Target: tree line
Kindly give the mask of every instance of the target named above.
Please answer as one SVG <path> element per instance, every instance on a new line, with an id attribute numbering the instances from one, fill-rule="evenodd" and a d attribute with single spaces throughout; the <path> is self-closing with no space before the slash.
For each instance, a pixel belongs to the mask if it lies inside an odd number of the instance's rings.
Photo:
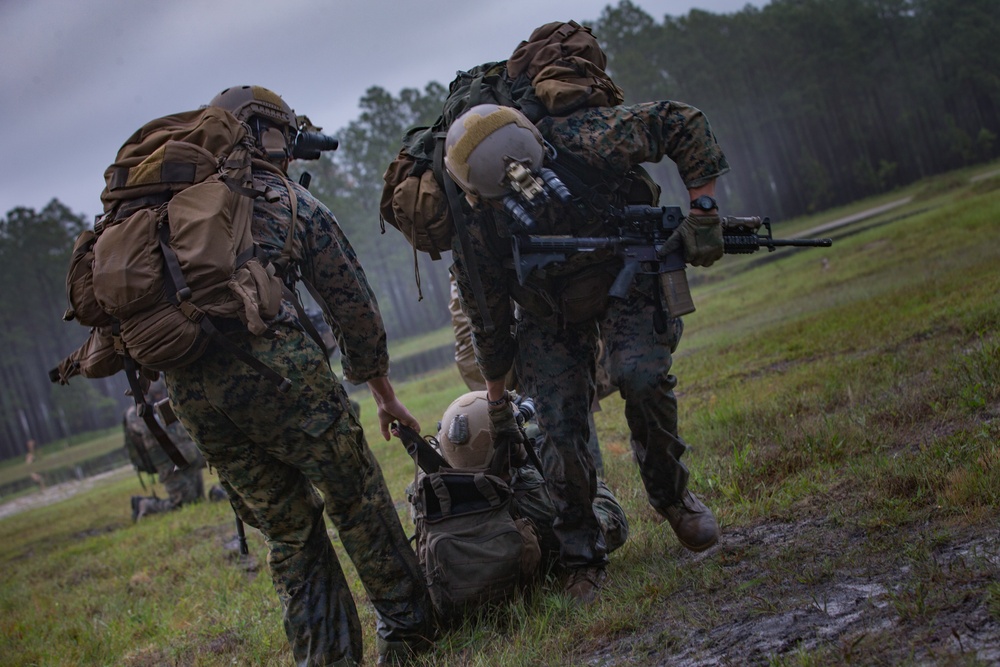
<path id="1" fill-rule="evenodd" d="M 608 71 L 626 94 L 626 103 L 663 99 L 681 100 L 705 110 L 733 168 L 719 181 L 720 201 L 728 214 L 766 214 L 778 221 L 840 205 L 952 169 L 997 158 L 1000 147 L 1000 55 L 993 44 L 1000 31 L 1000 3 L 995 0 L 782 0 L 724 15 L 695 10 L 681 16 L 652 17 L 628 0 L 622 0 L 589 22 L 608 53 Z M 5 290 L 0 335 L 5 354 L 0 362 L 0 459 L 21 454 L 28 437 L 40 442 L 115 424 L 126 401 L 122 377 L 100 381 L 74 380 L 67 388 L 49 384 L 47 371 L 86 338 L 83 328 L 61 323 L 65 300 L 63 280 L 74 238 L 87 223 L 55 199 L 41 211 L 17 207 L 0 220 L 0 270 Z M 436 262 L 415 253 L 397 231 L 380 229 L 378 211 L 383 171 L 400 149 L 400 140 L 409 127 L 433 123 L 447 93 L 446 82 L 418 83 L 395 94 L 373 85 L 360 100 L 360 116 L 337 132 L 341 149 L 296 168 L 312 174 L 312 191 L 334 211 L 355 248 L 374 288 L 392 341 L 447 325 L 448 257 Z M 671 163 L 649 167 L 664 188 L 663 202 L 684 204 L 684 192 Z M 480 63 L 457 63 L 455 69 L 468 69 Z M 512 38 L 512 50 L 525 35 Z"/>

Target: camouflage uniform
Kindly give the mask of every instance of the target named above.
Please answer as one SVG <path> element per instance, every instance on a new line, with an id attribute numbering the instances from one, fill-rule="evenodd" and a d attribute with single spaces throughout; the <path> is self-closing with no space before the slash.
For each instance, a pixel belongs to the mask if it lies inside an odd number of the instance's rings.
<path id="1" fill-rule="evenodd" d="M 204 498 L 204 485 L 202 469 L 207 465 L 197 447 L 181 424 L 175 423 L 165 429 L 185 459 L 190 463 L 184 470 L 177 469 L 137 412 L 133 404 L 126 411 L 123 418 L 124 434 L 128 448 L 145 451 L 149 461 L 156 467 L 158 479 L 167 492 L 168 498 L 148 497 L 133 497 L 133 513 L 135 519 L 152 514 L 171 511 L 189 503 L 197 502 Z"/>
<path id="2" fill-rule="evenodd" d="M 514 469 L 510 485 L 514 492 L 515 502 L 519 515 L 531 519 L 536 528 L 544 564 L 549 565 L 559 557 L 560 542 L 552 527 L 557 515 L 543 477 L 533 464 Z M 607 553 L 611 553 L 624 545 L 628 537 L 629 527 L 625 513 L 610 488 L 598 477 L 593 502 L 593 510 L 606 546 Z M 528 427 L 528 437 L 539 438 L 539 433 L 533 425 Z"/>
<path id="3" fill-rule="evenodd" d="M 176 413 L 196 439 L 210 464 L 217 469 L 242 519 L 264 533 L 269 551 L 268 560 L 274 586 L 284 608 L 284 625 L 296 663 L 301 665 L 354 664 L 363 661 L 362 633 L 355 604 L 327 532 L 323 512 L 328 513 L 376 611 L 379 651 L 384 652 L 423 645 L 430 632 L 430 604 L 414 551 L 409 544 L 378 465 L 344 391 L 319 347 L 298 325 L 292 306 L 285 304 L 274 323 L 274 338 L 235 334 L 230 339 L 291 381 L 291 388 L 285 395 L 226 350 L 211 349 L 193 365 L 167 373 L 167 382 Z M 302 248 L 301 274 L 313 284 L 329 306 L 347 380 L 357 383 L 388 375 L 386 336 L 374 295 L 350 245 L 329 210 L 297 184 L 292 184 L 297 196 L 299 224 L 295 235 Z M 281 178 L 262 172 L 257 177 L 282 194 L 279 201 L 254 203 L 253 237 L 273 258 L 281 251 L 291 217 L 289 196 Z"/>
<path id="4" fill-rule="evenodd" d="M 455 340 L 455 361 L 461 377 L 469 391 L 478 391 L 485 390 L 486 386 L 477 366 L 469 321 L 462 308 L 457 284 L 453 275 L 450 281 L 450 294 L 449 309 Z"/>
<path id="5" fill-rule="evenodd" d="M 594 461 L 586 446 L 590 408 L 595 394 L 596 355 L 599 336 L 605 341 L 610 379 L 622 394 L 633 447 L 650 503 L 660 514 L 682 499 L 689 473 L 679 459 L 687 447 L 677 434 L 676 378 L 668 372 L 683 328 L 679 319 L 671 320 L 662 334 L 653 329 L 654 314 L 658 308 L 659 290 L 655 276 L 638 275 L 627 299 L 595 305 L 593 314 L 568 323 L 558 304 L 561 290 L 584 284 L 583 277 L 598 278 L 584 293 L 601 298 L 622 264 L 609 253 L 581 253 L 543 278 L 533 273 L 525 288 L 519 285 L 512 269 L 507 215 L 482 203 L 474 208 L 469 220 L 469 236 L 494 328 L 492 335 L 485 332 L 483 318 L 470 285 L 461 246 L 455 243 L 455 272 L 466 311 L 471 320 L 478 363 L 486 379 L 502 378 L 514 363 L 523 391 L 536 399 L 537 423 L 546 437 L 540 452 L 547 486 L 558 516 L 553 525 L 561 546 L 560 562 L 571 569 L 605 564 L 608 550 L 592 504 L 598 487 Z M 626 106 L 585 108 L 566 116 L 546 116 L 537 127 L 557 151 L 570 153 L 601 174 L 603 190 L 611 204 L 624 203 L 615 187 L 634 166 L 668 157 L 674 161 L 687 188 L 700 187 L 728 170 L 728 164 L 702 112 L 678 102 L 663 101 Z M 537 221 L 547 234 L 599 235 L 601 222 L 597 219 L 577 220 L 551 217 Z M 515 336 L 509 333 L 515 320 L 511 299 L 519 304 Z"/>
<path id="6" fill-rule="evenodd" d="M 457 283 L 453 275 L 450 282 L 450 295 L 449 308 L 455 340 L 455 360 L 461 377 L 470 391 L 481 391 L 487 388 L 477 364 L 469 319 L 463 311 Z M 603 474 L 603 456 L 596 431 L 593 412 L 600 409 L 599 400 L 600 396 L 596 396 L 589 418 L 590 436 L 586 444 L 594 461 L 597 475 Z M 516 389 L 517 384 L 512 372 L 508 373 L 506 385 Z M 609 388 L 604 395 L 611 393 Z"/>

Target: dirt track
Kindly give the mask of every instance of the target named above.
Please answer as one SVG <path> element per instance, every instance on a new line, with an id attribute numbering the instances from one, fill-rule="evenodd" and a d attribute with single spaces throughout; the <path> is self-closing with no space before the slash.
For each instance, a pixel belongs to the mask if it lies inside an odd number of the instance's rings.
<path id="1" fill-rule="evenodd" d="M 32 508 L 46 506 L 72 497 L 78 493 L 88 490 L 107 479 L 113 478 L 131 472 L 131 466 L 123 466 L 123 467 L 80 480 L 62 483 L 9 500 L 0 504 L 0 519 L 7 517 Z"/>

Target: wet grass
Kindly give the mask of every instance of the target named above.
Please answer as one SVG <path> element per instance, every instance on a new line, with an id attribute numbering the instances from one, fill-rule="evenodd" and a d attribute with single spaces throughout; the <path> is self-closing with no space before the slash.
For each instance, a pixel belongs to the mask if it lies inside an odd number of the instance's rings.
<path id="1" fill-rule="evenodd" d="M 628 511 L 631 539 L 611 559 L 608 584 L 595 607 L 575 609 L 560 596 L 557 576 L 501 609 L 490 610 L 443 636 L 425 665 L 661 665 L 996 664 L 1000 633 L 1000 298 L 1000 192 L 988 179 L 972 184 L 920 183 L 920 203 L 889 212 L 862 230 L 833 232 L 834 248 L 790 253 L 772 262 L 721 262 L 695 290 L 696 313 L 690 315 L 674 365 L 692 489 L 714 508 L 724 528 L 720 545 L 703 554 L 687 553 L 648 505 L 630 452 L 620 397 L 608 397 L 596 416 L 609 484 Z M 5 638 L 0 665 L 284 665 L 292 662 L 281 628 L 281 613 L 264 566 L 266 551 L 260 534 L 249 530 L 253 563 L 247 566 L 222 547 L 234 534 L 229 508 L 206 503 L 131 525 L 127 497 L 140 491 L 134 477 L 110 482 L 72 499 L 0 520 L 0 630 Z M 462 387 L 457 371 L 450 369 L 396 387 L 427 433 Z M 401 444 L 378 437 L 372 399 L 360 395 L 363 423 L 398 502 L 414 469 Z M 340 552 L 364 620 L 369 661 L 374 662 L 374 617 L 347 558 Z M 829 219 L 796 222 L 802 229 Z"/>

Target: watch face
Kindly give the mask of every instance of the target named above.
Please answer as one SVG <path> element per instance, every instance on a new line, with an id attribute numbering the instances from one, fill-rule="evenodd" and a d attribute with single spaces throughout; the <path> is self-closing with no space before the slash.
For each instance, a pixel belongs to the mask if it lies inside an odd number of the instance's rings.
<path id="1" fill-rule="evenodd" d="M 709 211 L 717 208 L 717 204 L 713 197 L 706 195 L 702 195 L 691 202 L 690 207 L 706 211 Z"/>

